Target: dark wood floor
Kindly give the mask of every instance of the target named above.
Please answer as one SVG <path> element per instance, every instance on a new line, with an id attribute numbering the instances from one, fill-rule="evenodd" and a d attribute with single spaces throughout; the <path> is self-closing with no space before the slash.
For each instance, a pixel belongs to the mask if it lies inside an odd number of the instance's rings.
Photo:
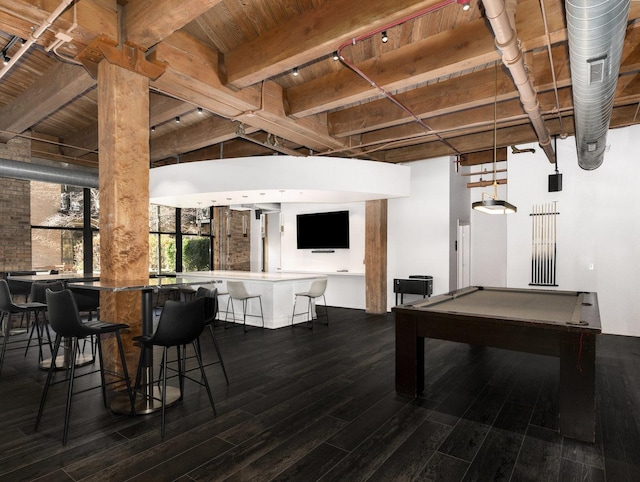
<path id="1" fill-rule="evenodd" d="M 75 398 L 68 445 L 61 446 L 64 396 L 62 386 L 54 388 L 38 433 L 33 428 L 45 373 L 35 368 L 35 350 L 26 358 L 19 352 L 10 352 L 0 379 L 0 480 L 209 480 L 390 481 L 394 480 L 485 481 L 640 481 L 640 338 L 604 335 L 599 338 L 597 377 L 597 442 L 589 445 L 558 436 L 558 360 L 551 358 L 427 339 L 426 389 L 423 398 L 412 399 L 396 395 L 394 388 L 394 316 L 369 316 L 358 310 L 330 308 L 331 326 L 318 325 L 313 331 L 303 329 L 255 330 L 244 334 L 241 329 L 215 329 L 232 382 L 227 388 L 218 364 L 207 368 L 219 416 L 214 417 L 203 388 L 188 383 L 185 399 L 167 412 L 166 438 L 161 439 L 159 414 L 134 417 L 113 414 L 102 406 L 99 390 L 87 392 Z M 214 351 L 209 337 L 203 338 L 207 357 Z"/>

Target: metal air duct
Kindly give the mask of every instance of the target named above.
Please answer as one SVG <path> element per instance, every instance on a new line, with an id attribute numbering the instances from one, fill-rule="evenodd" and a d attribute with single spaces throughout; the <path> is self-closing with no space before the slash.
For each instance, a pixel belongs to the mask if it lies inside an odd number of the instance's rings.
<path id="1" fill-rule="evenodd" d="M 41 164 L 37 164 L 5 159 L 0 159 L 0 177 L 46 182 L 64 185 L 70 185 L 89 188 L 98 188 L 99 179 L 97 170 L 91 171 L 74 170 L 50 166 Z"/>
<path id="2" fill-rule="evenodd" d="M 574 108 L 574 117 L 578 163 L 580 167 L 586 170 L 594 170 L 602 164 L 606 145 L 606 137 L 612 113 L 614 98 L 627 24 L 630 0 L 566 0 L 567 25 Z"/>

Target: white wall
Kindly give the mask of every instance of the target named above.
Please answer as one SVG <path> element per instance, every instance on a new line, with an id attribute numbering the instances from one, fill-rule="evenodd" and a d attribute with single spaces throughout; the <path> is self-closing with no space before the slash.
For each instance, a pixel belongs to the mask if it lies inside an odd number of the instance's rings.
<path id="1" fill-rule="evenodd" d="M 344 271 L 355 273 L 364 273 L 364 242 L 365 220 L 365 206 L 363 202 L 356 203 L 328 204 L 292 203 L 282 204 L 282 215 L 284 226 L 284 231 L 281 237 L 281 266 L 283 271 L 333 272 Z M 350 249 L 336 249 L 331 253 L 314 253 L 309 249 L 297 249 L 296 224 L 296 214 L 338 211 L 341 210 L 349 210 L 349 227 Z"/>
<path id="2" fill-rule="evenodd" d="M 609 150 L 601 167 L 593 171 L 585 171 L 578 168 L 574 137 L 558 141 L 558 167 L 563 176 L 563 192 L 548 193 L 548 176 L 554 170 L 537 144 L 517 146 L 536 148 L 535 154 L 509 154 L 507 187 L 499 185 L 498 194 L 517 206 L 518 213 L 506 216 L 492 216 L 471 211 L 471 202 L 480 199 L 483 189 L 470 190 L 470 199 L 460 200 L 452 193 L 458 174 L 451 171 L 451 158 L 441 158 L 411 163 L 411 197 L 389 200 L 388 221 L 388 307 L 394 306 L 393 279 L 415 274 L 434 276 L 434 294 L 449 291 L 450 273 L 451 223 L 455 224 L 461 202 L 466 203 L 471 225 L 472 284 L 528 288 L 530 280 L 531 245 L 531 208 L 536 204 L 558 201 L 557 275 L 558 289 L 597 291 L 604 333 L 640 336 L 640 298 L 634 294 L 640 269 L 640 175 L 640 167 L 634 147 L 640 137 L 640 126 L 610 131 L 608 137 Z M 339 298 L 328 301 L 333 305 L 364 308 L 363 277 L 355 274 L 364 272 L 364 202 L 346 205 L 283 205 L 285 232 L 282 237 L 282 270 L 330 272 L 348 268 L 350 275 L 339 279 Z M 297 213 L 346 209 L 351 211 L 351 249 L 328 254 L 299 253 L 295 245 L 295 217 Z"/>
<path id="3" fill-rule="evenodd" d="M 607 333 L 640 336 L 640 299 L 635 292 L 640 267 L 640 199 L 639 195 L 640 165 L 634 152 L 634 145 L 640 137 L 640 126 L 609 131 L 607 139 L 608 149 L 602 166 L 592 171 L 584 171 L 578 167 L 574 137 L 557 141 L 558 168 L 563 175 L 563 191 L 548 193 L 548 175 L 555 171 L 537 144 L 517 147 L 531 147 L 536 149 L 535 154 L 509 154 L 508 171 L 508 201 L 517 206 L 518 213 L 506 216 L 472 215 L 473 281 L 478 284 L 518 287 L 527 287 L 530 281 L 531 251 L 531 212 L 534 205 L 556 201 L 559 214 L 557 221 L 557 289 L 595 291 L 598 295 L 603 331 Z"/>
<path id="4" fill-rule="evenodd" d="M 364 278 L 365 220 L 365 202 L 341 204 L 282 204 L 284 231 L 281 237 L 281 271 L 298 271 L 332 273 L 327 290 L 327 301 L 331 305 L 365 309 Z M 388 232 L 387 275 L 388 309 L 395 305 L 392 280 L 414 274 L 432 275 L 434 279 L 434 294 L 449 291 L 449 184 L 452 160 L 447 157 L 411 163 L 411 196 L 407 198 L 391 199 L 388 204 Z M 309 250 L 297 250 L 296 245 L 296 214 L 329 211 L 345 209 L 350 210 L 350 249 L 339 249 L 332 253 L 313 253 Z M 405 295 L 405 301 L 412 299 L 410 295 Z M 337 272 L 347 270 L 348 274 Z"/>
<path id="5" fill-rule="evenodd" d="M 433 275 L 433 289 L 435 294 L 449 291 L 449 226 L 450 218 L 449 185 L 451 159 L 446 157 L 411 163 L 411 196 L 407 198 L 390 199 L 388 203 L 388 259 L 387 263 L 388 283 L 388 307 L 395 306 L 395 297 L 393 293 L 393 278 L 405 278 L 410 275 Z M 404 302 L 413 299 L 410 295 L 405 295 Z"/>

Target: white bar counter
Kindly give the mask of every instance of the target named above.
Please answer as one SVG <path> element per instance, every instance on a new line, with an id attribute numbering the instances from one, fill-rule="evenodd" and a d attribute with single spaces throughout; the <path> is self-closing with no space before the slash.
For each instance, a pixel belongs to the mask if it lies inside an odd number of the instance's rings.
<path id="1" fill-rule="evenodd" d="M 265 328 L 273 329 L 291 325 L 291 319 L 295 295 L 296 292 L 302 292 L 308 290 L 314 280 L 327 277 L 323 275 L 314 273 L 276 273 L 212 270 L 214 271 L 198 271 L 177 273 L 177 276 L 191 278 L 202 278 L 202 285 L 215 285 L 219 292 L 227 292 L 226 281 L 243 281 L 249 293 L 261 295 Z M 259 315 L 259 306 L 257 298 L 248 301 L 247 313 L 253 315 Z M 260 326 L 260 319 L 254 316 L 247 316 L 247 325 Z M 242 319 L 242 307 L 239 302 L 235 306 L 236 318 Z M 225 311 L 227 301 L 226 297 L 220 297 L 220 310 Z M 297 316 L 296 323 L 304 321 L 304 317 Z"/>

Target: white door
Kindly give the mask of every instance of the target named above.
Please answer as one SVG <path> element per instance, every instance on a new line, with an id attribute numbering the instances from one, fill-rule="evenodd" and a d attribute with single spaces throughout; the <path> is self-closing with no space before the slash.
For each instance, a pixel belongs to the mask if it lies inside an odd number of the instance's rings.
<path id="1" fill-rule="evenodd" d="M 458 220 L 457 237 L 457 287 L 458 289 L 466 287 L 470 285 L 470 224 L 461 224 Z"/>

